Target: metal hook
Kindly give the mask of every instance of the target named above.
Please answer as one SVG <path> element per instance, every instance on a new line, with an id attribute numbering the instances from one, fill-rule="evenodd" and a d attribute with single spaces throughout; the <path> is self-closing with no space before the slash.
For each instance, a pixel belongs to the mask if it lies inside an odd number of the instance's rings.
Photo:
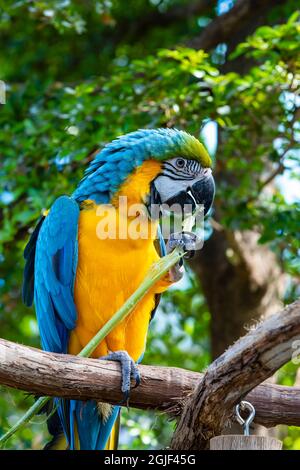
<path id="1" fill-rule="evenodd" d="M 236 418 L 239 424 L 243 426 L 244 433 L 245 437 L 250 435 L 250 426 L 254 419 L 255 415 L 255 409 L 253 405 L 250 402 L 246 401 L 241 401 L 240 403 L 236 405 Z M 243 419 L 240 413 L 240 410 L 245 411 L 246 409 L 249 413 L 249 414 L 246 420 Z"/>

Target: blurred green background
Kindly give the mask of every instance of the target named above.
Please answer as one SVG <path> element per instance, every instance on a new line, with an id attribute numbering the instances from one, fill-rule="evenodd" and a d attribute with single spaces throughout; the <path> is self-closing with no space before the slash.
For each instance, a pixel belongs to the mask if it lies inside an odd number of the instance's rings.
<path id="1" fill-rule="evenodd" d="M 144 363 L 180 367 L 200 371 L 263 315 L 268 315 L 299 296 L 299 247 L 300 206 L 299 133 L 300 27 L 296 1 L 236 2 L 232 1 L 120 0 L 89 1 L 71 0 L 45 1 L 0 1 L 0 80 L 5 81 L 6 102 L 0 105 L 0 289 L 0 337 L 25 344 L 40 346 L 34 310 L 23 307 L 20 297 L 23 263 L 22 252 L 37 218 L 60 194 L 71 194 L 91 158 L 90 153 L 116 136 L 143 127 L 178 127 L 202 137 L 214 156 L 217 193 L 213 212 L 207 222 L 205 246 L 192 262 L 183 281 L 166 294 L 150 329 Z M 121 449 L 155 449 L 167 446 L 174 427 L 165 414 L 132 410 L 122 412 Z M 2 387 L 0 399 L 0 434 L 4 433 L 32 403 L 32 396 Z M 44 417 L 37 417 L 9 441 L 7 449 L 38 449 L 47 441 L 47 434 Z M 300 429 L 281 426 L 278 431 L 286 449 L 300 449 Z M 300 381 L 296 365 L 290 363 L 277 373 L 277 383 L 292 385 Z"/>

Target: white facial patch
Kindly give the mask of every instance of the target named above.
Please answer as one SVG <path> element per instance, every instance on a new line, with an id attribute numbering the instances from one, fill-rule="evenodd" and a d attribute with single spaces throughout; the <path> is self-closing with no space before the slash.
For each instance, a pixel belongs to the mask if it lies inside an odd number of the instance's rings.
<path id="1" fill-rule="evenodd" d="M 205 177 L 210 169 L 202 168 L 198 161 L 185 159 L 181 157 L 177 157 L 164 162 L 163 167 L 162 174 L 157 177 L 154 183 L 155 187 L 159 194 L 162 202 L 163 203 L 177 194 L 181 192 L 187 192 L 191 186 Z"/>
<path id="2" fill-rule="evenodd" d="M 169 175 L 161 175 L 156 178 L 154 182 L 155 187 L 159 194 L 162 204 L 180 192 L 184 191 L 187 192 L 192 185 L 199 181 L 203 180 L 206 176 L 202 173 L 189 180 L 179 179 L 175 180 L 171 179 Z"/>
<path id="3" fill-rule="evenodd" d="M 156 179 L 154 183 L 157 190 L 160 196 L 162 204 L 178 193 L 182 191 L 187 191 L 190 186 L 199 179 L 199 177 L 194 180 L 172 180 L 169 176 L 163 175 L 159 175 Z"/>

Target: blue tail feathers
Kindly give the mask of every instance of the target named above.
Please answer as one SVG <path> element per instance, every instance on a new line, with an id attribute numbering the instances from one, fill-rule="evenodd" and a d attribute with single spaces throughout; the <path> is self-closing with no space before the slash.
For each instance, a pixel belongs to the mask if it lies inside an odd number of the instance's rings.
<path id="1" fill-rule="evenodd" d="M 65 440 L 65 449 L 72 450 L 101 450 L 105 449 L 109 437 L 120 412 L 120 406 L 112 406 L 110 414 L 106 419 L 102 417 L 96 401 L 86 401 L 55 399 L 55 404 L 58 410 L 48 419 L 48 429 L 53 437 L 51 441 L 46 447 L 46 449 L 55 448 L 59 439 L 64 436 Z"/>

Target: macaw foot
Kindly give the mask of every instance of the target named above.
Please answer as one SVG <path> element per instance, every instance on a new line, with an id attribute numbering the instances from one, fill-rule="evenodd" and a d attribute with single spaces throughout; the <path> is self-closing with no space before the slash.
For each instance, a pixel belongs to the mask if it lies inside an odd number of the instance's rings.
<path id="1" fill-rule="evenodd" d="M 193 257 L 195 253 L 196 248 L 199 241 L 197 235 L 191 232 L 180 232 L 176 233 L 172 233 L 167 243 L 167 253 L 171 252 L 178 246 L 182 248 L 185 252 L 184 258 L 188 259 Z M 180 280 L 183 276 L 184 270 L 182 257 L 169 271 L 170 278 L 172 282 L 176 282 Z"/>
<path id="2" fill-rule="evenodd" d="M 121 385 L 121 390 L 123 394 L 123 400 L 121 404 L 126 403 L 128 407 L 130 395 L 131 385 L 131 378 L 135 379 L 135 386 L 132 388 L 136 388 L 140 383 L 140 374 L 137 366 L 133 359 L 129 355 L 126 351 L 116 351 L 110 353 L 107 355 L 99 358 L 105 360 L 109 360 L 119 362 L 121 366 L 121 374 L 122 378 Z"/>
<path id="3" fill-rule="evenodd" d="M 194 254 L 197 247 L 197 243 L 199 242 L 197 235 L 191 232 L 186 232 L 182 232 L 172 233 L 167 243 L 167 252 L 169 253 L 174 250 L 178 246 L 180 247 L 187 253 L 183 256 L 186 258 L 191 258 Z"/>

